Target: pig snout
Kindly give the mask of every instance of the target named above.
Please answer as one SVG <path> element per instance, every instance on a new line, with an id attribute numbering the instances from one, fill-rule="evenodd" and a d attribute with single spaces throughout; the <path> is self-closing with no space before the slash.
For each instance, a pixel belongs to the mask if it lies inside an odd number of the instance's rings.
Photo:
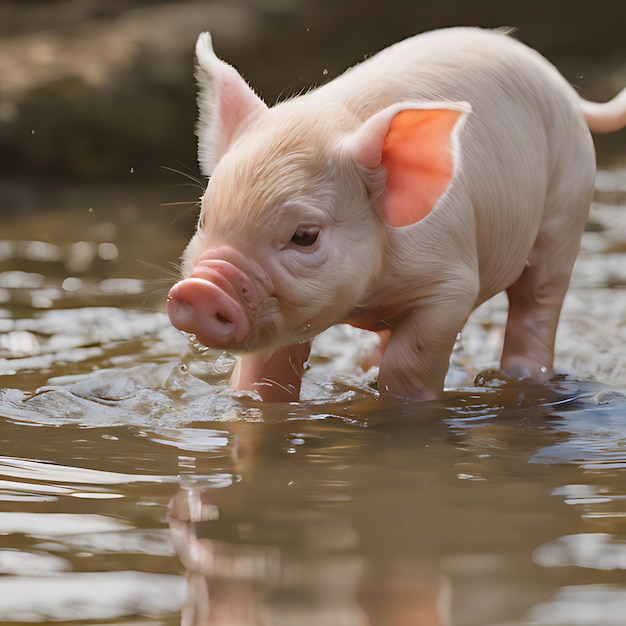
<path id="1" fill-rule="evenodd" d="M 180 330 L 194 335 L 200 343 L 210 348 L 227 349 L 237 345 L 247 337 L 252 327 L 251 315 L 261 300 L 259 289 L 245 272 L 232 262 L 221 258 L 211 258 L 220 251 L 210 251 L 200 258 L 188 277 L 175 284 L 169 292 L 167 300 L 167 311 L 172 324 Z"/>
<path id="2" fill-rule="evenodd" d="M 195 335 L 198 341 L 207 347 L 216 348 L 227 348 L 237 344 L 247 336 L 251 327 L 248 315 L 238 298 L 211 281 L 201 278 L 189 278 L 181 281 L 172 288 L 168 296 L 167 311 L 172 324 L 178 329 Z"/>

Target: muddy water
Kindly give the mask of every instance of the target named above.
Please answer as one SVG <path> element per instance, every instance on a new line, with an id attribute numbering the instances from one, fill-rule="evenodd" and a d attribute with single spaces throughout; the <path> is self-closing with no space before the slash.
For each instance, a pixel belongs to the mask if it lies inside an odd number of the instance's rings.
<path id="1" fill-rule="evenodd" d="M 560 330 L 557 363 L 566 374 L 544 387 L 505 383 L 487 372 L 497 358 L 505 310 L 505 301 L 497 299 L 474 315 L 453 356 L 445 398 L 435 403 L 380 402 L 373 388 L 374 372 L 361 372 L 356 364 L 367 345 L 367 337 L 341 327 L 319 340 L 300 404 L 269 406 L 227 392 L 230 357 L 196 349 L 170 327 L 162 311 L 170 264 L 182 249 L 189 225 L 173 219 L 182 210 L 155 206 L 160 191 L 141 194 L 87 189 L 39 196 L 34 202 L 55 204 L 55 211 L 24 213 L 0 223 L 0 584 L 0 623 L 281 625 L 420 626 L 623 625 L 626 621 L 626 232 L 626 170 L 618 168 L 598 174 L 598 192 Z"/>

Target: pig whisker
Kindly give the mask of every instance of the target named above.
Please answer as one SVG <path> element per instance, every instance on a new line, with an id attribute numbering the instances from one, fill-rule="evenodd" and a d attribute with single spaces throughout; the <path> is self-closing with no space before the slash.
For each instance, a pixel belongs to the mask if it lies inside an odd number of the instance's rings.
<path id="1" fill-rule="evenodd" d="M 188 208 L 183 211 L 172 220 L 170 227 L 177 223 L 177 222 L 190 214 L 195 211 L 199 209 L 200 201 L 196 200 L 194 201 L 183 201 L 175 202 L 161 203 L 160 206 L 174 206 L 189 205 Z"/>
<path id="2" fill-rule="evenodd" d="M 163 164 L 160 168 L 182 176 L 194 183 L 192 186 L 197 187 L 204 191 L 206 184 L 205 180 L 192 174 L 183 171 L 169 166 L 163 166 Z"/>
<path id="3" fill-rule="evenodd" d="M 169 226 L 171 227 L 175 224 L 182 219 L 195 212 L 199 209 L 200 203 L 199 201 L 182 201 L 178 202 L 161 203 L 161 206 L 168 206 L 191 205 L 183 211 L 173 219 Z"/>
<path id="4" fill-rule="evenodd" d="M 289 364 L 292 370 L 297 374 L 299 374 L 299 371 L 296 365 L 291 357 L 289 359 Z"/>
<path id="5" fill-rule="evenodd" d="M 142 306 L 146 307 L 150 305 L 150 303 L 155 301 L 159 304 L 165 303 L 167 293 L 169 292 L 169 285 L 168 287 L 156 289 L 153 289 L 145 293 L 142 303 Z"/>
<path id="6" fill-rule="evenodd" d="M 161 166 L 161 168 L 174 173 L 178 174 L 192 182 L 178 184 L 177 187 L 192 187 L 200 190 L 202 196 L 206 187 L 206 181 L 189 173 L 183 171 L 169 166 Z M 200 203 L 200 199 L 193 199 L 195 200 L 166 202 L 160 204 L 160 206 L 179 206 L 188 205 L 189 208 L 176 217 L 170 225 L 171 226 L 188 215 L 199 207 Z"/>
<path id="7" fill-rule="evenodd" d="M 261 385 L 275 386 L 289 393 L 293 393 L 294 389 L 293 385 L 284 385 L 280 383 L 276 380 L 268 378 L 262 378 L 258 384 Z M 295 363 L 291 357 L 289 360 L 289 364 L 291 368 L 296 374 L 300 375 Z"/>
<path id="8" fill-rule="evenodd" d="M 172 280 L 169 278 L 156 278 L 154 279 L 145 279 L 141 282 L 149 286 L 153 286 L 164 285 L 163 287 L 160 287 L 161 290 L 170 289 L 172 285 Z"/>
<path id="9" fill-rule="evenodd" d="M 189 205 L 193 205 L 194 207 L 199 205 L 199 201 L 195 200 L 191 201 L 182 201 L 170 202 L 160 203 L 160 206 L 170 206 Z"/>
<path id="10" fill-rule="evenodd" d="M 154 281 L 163 282 L 168 281 L 172 278 L 177 281 L 180 277 L 180 267 L 175 263 L 170 263 L 170 267 L 166 267 L 147 261 L 139 260 L 138 262 L 145 266 L 158 271 L 159 272 L 165 274 L 168 278 L 153 279 L 149 279 L 149 281 Z"/>
<path id="11" fill-rule="evenodd" d="M 277 381 L 272 379 L 266 378 L 262 378 L 258 384 L 261 385 L 276 386 L 289 393 L 293 392 L 292 386 L 286 386 L 281 384 Z"/>

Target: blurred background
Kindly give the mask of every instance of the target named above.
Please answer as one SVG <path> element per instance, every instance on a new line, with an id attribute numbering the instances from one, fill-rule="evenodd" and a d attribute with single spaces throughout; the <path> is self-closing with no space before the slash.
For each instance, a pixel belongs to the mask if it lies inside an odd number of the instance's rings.
<path id="1" fill-rule="evenodd" d="M 40 186 L 73 184 L 158 185 L 165 187 L 183 181 L 185 173 L 197 177 L 194 129 L 196 115 L 193 76 L 193 47 L 199 31 L 211 30 L 217 54 L 238 68 L 269 104 L 335 76 L 348 66 L 394 41 L 425 30 L 452 25 L 515 26 L 518 37 L 549 57 L 586 98 L 608 99 L 626 84 L 626 3 L 615 0 L 532 0 L 504 2 L 497 0 L 442 0 L 435 2 L 396 0 L 203 0 L 174 2 L 147 0 L 1 0 L 0 11 L 0 215 L 55 208 L 52 197 L 35 193 Z M 612 147 L 611 139 L 601 143 L 601 158 L 609 161 L 620 152 Z M 179 198 L 197 197 L 200 190 L 178 191 Z"/>

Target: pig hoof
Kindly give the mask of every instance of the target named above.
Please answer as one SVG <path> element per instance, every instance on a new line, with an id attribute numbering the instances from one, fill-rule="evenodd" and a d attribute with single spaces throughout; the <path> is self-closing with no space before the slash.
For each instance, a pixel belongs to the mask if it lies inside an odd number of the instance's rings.
<path id="1" fill-rule="evenodd" d="M 544 365 L 526 360 L 509 360 L 507 363 L 502 365 L 501 370 L 503 375 L 513 381 L 530 380 L 540 383 L 545 383 L 549 381 L 552 376 L 552 370 Z"/>

